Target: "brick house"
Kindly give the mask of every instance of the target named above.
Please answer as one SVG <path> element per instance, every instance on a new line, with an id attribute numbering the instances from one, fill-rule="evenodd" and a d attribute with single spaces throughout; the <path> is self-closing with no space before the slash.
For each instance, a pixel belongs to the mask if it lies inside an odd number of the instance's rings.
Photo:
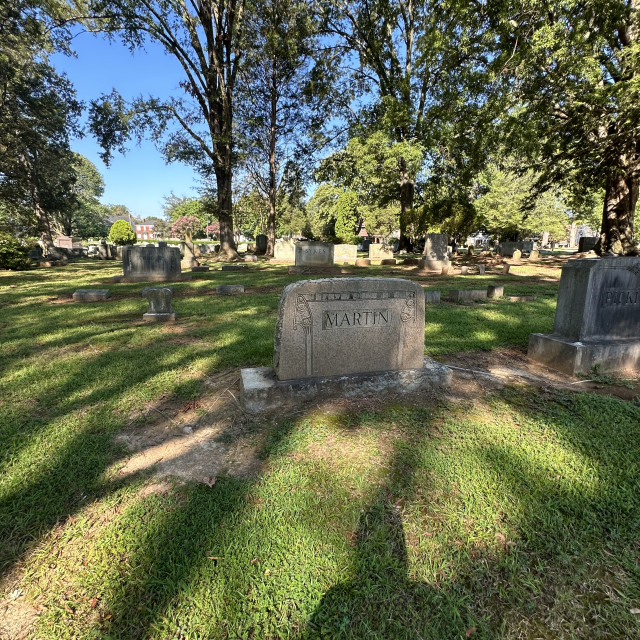
<path id="1" fill-rule="evenodd" d="M 146 222 L 146 219 L 143 219 L 141 223 L 137 223 L 135 226 L 135 232 L 137 240 L 150 240 L 155 239 L 155 224 Z"/>

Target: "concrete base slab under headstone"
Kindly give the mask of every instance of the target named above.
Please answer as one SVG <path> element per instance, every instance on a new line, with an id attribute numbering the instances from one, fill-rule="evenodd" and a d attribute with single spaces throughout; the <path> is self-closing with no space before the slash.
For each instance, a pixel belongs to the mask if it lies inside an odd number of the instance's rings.
<path id="1" fill-rule="evenodd" d="M 271 367 L 241 369 L 241 380 L 245 409 L 252 413 L 279 408 L 286 403 L 296 403 L 334 397 L 347 397 L 375 395 L 385 391 L 392 393 L 406 393 L 422 391 L 435 388 L 446 388 L 450 386 L 452 374 L 449 368 L 425 356 L 423 368 L 322 378 L 296 379 L 281 381 L 276 379 L 274 371 Z"/>
<path id="2" fill-rule="evenodd" d="M 362 259 L 357 259 L 355 263 L 355 266 L 360 267 L 366 267 L 371 266 L 371 260 L 367 258 L 360 258 Z"/>
<path id="3" fill-rule="evenodd" d="M 147 322 L 175 322 L 177 318 L 176 313 L 144 313 L 143 316 L 143 320 Z"/>
<path id="4" fill-rule="evenodd" d="M 245 290 L 244 285 L 216 285 L 216 294 L 221 295 L 228 295 L 243 294 Z"/>
<path id="5" fill-rule="evenodd" d="M 109 298 L 110 294 L 109 290 L 105 289 L 78 289 L 73 294 L 73 300 L 76 302 L 88 302 L 103 301 Z"/>
<path id="6" fill-rule="evenodd" d="M 504 293 L 504 286 L 500 285 L 488 285 L 487 290 L 487 298 L 499 298 L 503 297 Z"/>
<path id="7" fill-rule="evenodd" d="M 640 370 L 640 340 L 632 340 L 574 342 L 569 339 L 549 334 L 534 334 L 530 335 L 528 351 L 528 357 L 549 367 L 572 375 L 587 374 L 597 365 L 600 372 L 618 372 L 626 370 Z"/>
<path id="8" fill-rule="evenodd" d="M 242 271 L 247 269 L 247 266 L 244 264 L 224 264 L 221 268 L 222 271 Z"/>
<path id="9" fill-rule="evenodd" d="M 448 300 L 455 302 L 471 302 L 476 300 L 480 300 L 487 299 L 487 290 L 450 290 L 449 293 Z"/>
<path id="10" fill-rule="evenodd" d="M 207 266 L 201 265 L 200 266 L 196 266 L 192 267 L 191 271 L 194 272 L 207 272 L 211 269 Z"/>
<path id="11" fill-rule="evenodd" d="M 288 275 L 339 275 L 343 272 L 341 267 L 323 267 L 301 266 L 292 266 L 288 268 Z"/>
<path id="12" fill-rule="evenodd" d="M 424 293 L 425 300 L 425 304 L 440 303 L 441 299 L 441 292 L 433 290 L 425 290 Z"/>

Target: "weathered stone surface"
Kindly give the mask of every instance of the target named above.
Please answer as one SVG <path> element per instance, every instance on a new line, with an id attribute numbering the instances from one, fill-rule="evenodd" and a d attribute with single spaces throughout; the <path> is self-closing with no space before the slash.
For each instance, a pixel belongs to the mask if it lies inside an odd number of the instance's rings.
<path id="1" fill-rule="evenodd" d="M 131 282 L 140 281 L 172 281 L 181 279 L 180 252 L 177 247 L 133 246 L 126 246 L 122 253 L 124 278 Z"/>
<path id="2" fill-rule="evenodd" d="M 434 290 L 425 290 L 424 293 L 425 300 L 425 304 L 440 303 L 441 299 L 441 292 Z"/>
<path id="3" fill-rule="evenodd" d="M 448 253 L 448 234 L 440 234 L 432 233 L 426 235 L 425 240 L 424 256 L 426 260 L 442 261 L 447 259 Z"/>
<path id="4" fill-rule="evenodd" d="M 434 271 L 439 272 L 446 267 L 447 269 L 450 265 L 450 262 L 448 258 L 442 259 L 443 260 L 437 259 L 423 258 L 419 263 L 420 268 L 427 271 Z"/>
<path id="5" fill-rule="evenodd" d="M 598 240 L 598 237 L 588 237 L 584 236 L 579 239 L 578 248 L 579 253 L 585 252 L 593 250 Z"/>
<path id="6" fill-rule="evenodd" d="M 375 395 L 385 392 L 396 393 L 407 393 L 424 391 L 436 388 L 446 388 L 450 386 L 452 374 L 451 369 L 427 357 L 423 357 L 423 365 L 419 368 L 321 378 L 308 378 L 289 380 L 278 380 L 270 367 L 241 369 L 242 392 L 245 408 L 248 412 L 255 413 L 272 409 L 278 409 L 287 404 L 334 397 L 349 397 Z"/>
<path id="7" fill-rule="evenodd" d="M 199 266 L 194 266 L 191 268 L 192 272 L 207 272 L 210 270 L 209 266 L 201 265 L 197 265 Z"/>
<path id="8" fill-rule="evenodd" d="M 499 245 L 499 250 L 502 256 L 510 257 L 514 255 L 514 251 L 518 250 L 522 253 L 530 254 L 534 250 L 535 246 L 533 241 L 519 241 L 517 242 L 504 242 Z"/>
<path id="9" fill-rule="evenodd" d="M 77 302 L 89 302 L 102 301 L 107 299 L 111 296 L 109 290 L 105 289 L 77 289 L 73 294 L 73 300 Z"/>
<path id="10" fill-rule="evenodd" d="M 244 285 L 234 284 L 236 285 L 216 285 L 216 293 L 219 295 L 230 295 L 243 294 L 245 290 Z"/>
<path id="11" fill-rule="evenodd" d="M 298 242 L 295 246 L 295 267 L 332 267 L 334 264 L 334 249 L 335 245 L 331 243 L 319 242 Z"/>
<path id="12" fill-rule="evenodd" d="M 326 267 L 298 266 L 290 266 L 288 269 L 288 275 L 340 275 L 342 271 L 341 267 L 336 266 Z"/>
<path id="13" fill-rule="evenodd" d="M 147 298 L 149 305 L 149 310 L 143 316 L 143 320 L 151 322 L 157 321 L 164 322 L 172 322 L 176 320 L 176 315 L 171 306 L 171 301 L 173 290 L 171 287 L 146 287 L 142 289 L 142 296 Z"/>
<path id="14" fill-rule="evenodd" d="M 487 266 L 483 264 L 479 264 L 478 266 L 477 264 L 478 274 L 481 275 L 485 275 L 486 267 Z"/>
<path id="15" fill-rule="evenodd" d="M 99 259 L 103 260 L 107 260 L 111 259 L 110 251 L 108 245 L 105 243 L 100 243 L 98 246 L 98 255 Z"/>
<path id="16" fill-rule="evenodd" d="M 602 370 L 617 371 L 640 366 L 640 258 L 634 257 L 571 260 L 563 267 L 558 296 L 553 335 L 531 334 L 529 356 L 570 373 L 587 373 L 593 365 L 599 364 Z"/>
<path id="17" fill-rule="evenodd" d="M 503 297 L 504 293 L 504 286 L 500 285 L 488 285 L 487 290 L 487 298 L 499 298 Z"/>
<path id="18" fill-rule="evenodd" d="M 244 262 L 257 262 L 257 256 L 252 254 L 249 254 L 244 256 Z"/>
<path id="19" fill-rule="evenodd" d="M 487 298 L 487 290 L 450 290 L 449 293 L 449 300 L 455 302 L 468 302 L 485 299 Z"/>
<path id="20" fill-rule="evenodd" d="M 371 266 L 371 260 L 367 258 L 359 258 L 361 259 L 357 259 L 355 265 L 359 267 L 364 267 Z"/>
<path id="21" fill-rule="evenodd" d="M 381 260 L 381 265 L 386 265 L 390 266 L 392 265 L 396 265 L 396 259 L 392 258 L 386 258 Z"/>
<path id="22" fill-rule="evenodd" d="M 258 255 L 264 255 L 267 249 L 268 237 L 264 234 L 258 234 L 256 237 L 256 251 Z"/>
<path id="23" fill-rule="evenodd" d="M 421 286 L 406 280 L 377 278 L 345 278 L 301 281 L 285 287 L 280 299 L 274 347 L 274 369 L 279 380 L 337 376 L 362 373 L 418 368 L 422 367 L 424 348 L 424 295 Z"/>
<path id="24" fill-rule="evenodd" d="M 512 258 L 514 261 L 518 261 L 520 260 L 522 256 L 522 252 L 518 249 L 515 249 L 512 254 Z"/>
<path id="25" fill-rule="evenodd" d="M 224 271 L 242 271 L 247 269 L 247 265 L 245 264 L 225 264 L 221 266 L 221 270 Z"/>
<path id="26" fill-rule="evenodd" d="M 528 357 L 569 375 L 588 374 L 597 366 L 600 372 L 622 372 L 626 370 L 636 370 L 640 368 L 640 340 L 592 341 L 587 343 L 577 342 L 567 338 L 550 334 L 530 334 Z"/>
<path id="27" fill-rule="evenodd" d="M 357 246 L 350 244 L 335 244 L 334 247 L 334 260 L 336 263 L 351 262 L 355 261 L 357 258 Z"/>
<path id="28" fill-rule="evenodd" d="M 528 295 L 523 295 L 525 296 L 511 296 L 507 299 L 511 302 L 525 302 L 534 301 L 536 300 L 536 296 L 532 295 L 526 296 Z"/>
<path id="29" fill-rule="evenodd" d="M 373 260 L 394 259 L 393 250 L 391 246 L 384 244 L 374 243 L 369 244 L 369 259 Z"/>
<path id="30" fill-rule="evenodd" d="M 461 275 L 468 275 L 469 273 L 469 267 L 465 265 L 463 265 L 462 267 L 461 265 L 460 271 Z"/>
<path id="31" fill-rule="evenodd" d="M 535 261 L 538 260 L 540 255 L 538 250 L 536 249 L 535 249 L 529 254 L 529 258 L 531 261 Z"/>
<path id="32" fill-rule="evenodd" d="M 275 242 L 274 251 L 274 260 L 279 262 L 288 263 L 295 263 L 295 245 L 291 242 L 285 241 Z"/>

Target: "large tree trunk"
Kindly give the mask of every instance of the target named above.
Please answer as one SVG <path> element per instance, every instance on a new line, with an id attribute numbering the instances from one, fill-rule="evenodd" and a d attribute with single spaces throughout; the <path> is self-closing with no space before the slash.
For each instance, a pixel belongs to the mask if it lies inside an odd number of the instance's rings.
<path id="1" fill-rule="evenodd" d="M 409 237 L 407 231 L 411 212 L 413 208 L 413 202 L 415 190 L 415 183 L 408 174 L 405 158 L 401 157 L 398 161 L 399 169 L 401 174 L 400 185 L 400 218 L 399 223 L 400 229 L 399 250 L 412 251 L 412 245 Z"/>
<path id="2" fill-rule="evenodd" d="M 599 254 L 628 255 L 638 255 L 638 248 L 635 243 L 634 232 L 634 216 L 639 193 L 639 175 L 635 172 L 626 173 L 607 178 L 600 239 L 595 249 Z"/>
<path id="3" fill-rule="evenodd" d="M 230 167 L 215 167 L 217 190 L 218 218 L 220 225 L 220 257 L 230 260 L 235 259 L 238 257 L 233 231 L 232 200 L 232 171 Z"/>
<path id="4" fill-rule="evenodd" d="M 267 247 L 265 255 L 269 257 L 273 257 L 275 244 L 276 230 L 276 197 L 277 193 L 276 182 L 276 152 L 277 122 L 277 82 L 275 58 L 272 62 L 272 68 L 270 94 L 271 102 L 269 139 L 269 191 L 268 195 L 269 203 L 269 209 L 267 219 Z"/>

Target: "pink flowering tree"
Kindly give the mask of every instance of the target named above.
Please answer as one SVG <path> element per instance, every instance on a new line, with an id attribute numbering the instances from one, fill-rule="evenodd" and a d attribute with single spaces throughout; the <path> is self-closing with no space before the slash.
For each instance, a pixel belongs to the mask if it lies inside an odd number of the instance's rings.
<path id="1" fill-rule="evenodd" d="M 219 237 L 220 233 L 220 223 L 216 222 L 205 227 L 204 231 L 207 236 L 214 236 Z"/>
<path id="2" fill-rule="evenodd" d="M 194 216 L 181 216 L 172 225 L 171 230 L 173 237 L 178 236 L 184 238 L 186 242 L 191 242 L 193 234 L 200 230 L 201 226 L 201 221 Z"/>

